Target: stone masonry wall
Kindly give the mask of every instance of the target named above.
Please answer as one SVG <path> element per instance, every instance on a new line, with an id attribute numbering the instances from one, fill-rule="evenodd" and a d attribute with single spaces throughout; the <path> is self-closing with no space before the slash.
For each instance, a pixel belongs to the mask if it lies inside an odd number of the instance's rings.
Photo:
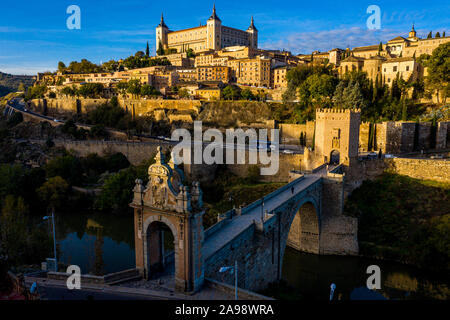
<path id="1" fill-rule="evenodd" d="M 83 141 L 61 140 L 54 140 L 55 145 L 59 147 L 64 147 L 68 150 L 73 150 L 80 156 L 86 156 L 91 153 L 96 153 L 101 156 L 106 154 L 119 152 L 125 155 L 132 165 L 139 165 L 142 161 L 147 160 L 156 152 L 158 146 L 161 145 L 164 151 L 171 146 L 168 144 L 163 142 L 159 143 L 154 143 L 114 141 L 109 141 L 89 140 Z"/>
<path id="2" fill-rule="evenodd" d="M 450 183 L 450 161 L 446 160 L 425 159 L 392 158 L 394 159 L 383 159 L 386 164 L 386 171 L 402 175 L 410 176 L 410 177 L 418 179 L 432 180 L 437 181 Z"/>
<path id="3" fill-rule="evenodd" d="M 198 113 L 201 107 L 201 102 L 198 100 L 175 100 L 153 99 L 145 100 L 141 99 L 137 100 L 133 99 L 119 99 L 119 105 L 135 116 L 142 116 L 151 113 L 155 110 L 164 109 L 182 111 L 193 111 L 194 113 Z M 56 98 L 54 99 L 34 99 L 30 101 L 31 108 L 42 113 L 46 108 L 49 114 L 83 113 L 85 113 L 108 101 L 107 99 Z"/>

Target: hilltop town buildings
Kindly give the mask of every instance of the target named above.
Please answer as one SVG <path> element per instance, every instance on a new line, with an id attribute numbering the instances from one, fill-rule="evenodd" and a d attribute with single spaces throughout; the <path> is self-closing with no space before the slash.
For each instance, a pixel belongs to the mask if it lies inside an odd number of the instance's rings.
<path id="1" fill-rule="evenodd" d="M 439 45 L 450 41 L 450 37 L 433 37 L 425 39 L 418 38 L 414 25 L 406 38 L 399 36 L 382 44 L 343 49 L 336 48 L 326 52 L 315 51 L 310 54 L 294 55 L 288 51 L 258 49 L 258 31 L 252 18 L 248 30 L 240 30 L 224 26 L 218 16 L 214 6 L 212 14 L 206 25 L 172 32 L 166 25 L 163 16 L 156 30 L 156 48 L 163 48 L 164 56 L 172 65 L 127 70 L 113 73 L 38 75 L 38 80 L 56 85 L 64 85 L 86 83 L 100 83 L 109 88 L 114 87 L 118 82 L 138 79 L 143 84 L 150 84 L 163 93 L 173 92 L 172 87 L 185 88 L 192 97 L 202 99 L 219 99 L 221 90 L 226 84 L 230 84 L 264 90 L 269 99 L 280 100 L 282 94 L 288 85 L 286 77 L 288 71 L 297 66 L 305 64 L 331 64 L 335 73 L 341 76 L 355 70 L 366 72 L 369 79 L 381 82 L 390 86 L 397 77 L 409 82 L 416 81 L 425 75 L 426 71 L 416 58 L 423 54 L 431 54 Z"/>
<path id="2" fill-rule="evenodd" d="M 226 47 L 235 46 L 247 46 L 253 48 L 258 48 L 258 31 L 255 27 L 253 17 L 251 19 L 251 23 L 247 30 L 241 30 L 223 25 L 221 19 L 217 16 L 214 4 L 212 14 L 205 25 L 177 31 L 171 31 L 165 22 L 162 14 L 160 23 L 156 29 L 156 48 L 158 53 L 161 46 L 166 50 L 171 49 L 177 53 L 187 52 L 190 48 L 196 53 L 211 50 L 219 50 Z"/>

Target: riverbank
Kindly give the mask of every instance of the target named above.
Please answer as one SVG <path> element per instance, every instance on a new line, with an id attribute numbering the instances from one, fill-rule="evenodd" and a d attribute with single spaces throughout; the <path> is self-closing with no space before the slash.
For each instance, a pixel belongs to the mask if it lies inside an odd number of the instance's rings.
<path id="1" fill-rule="evenodd" d="M 385 174 L 373 181 L 365 181 L 362 186 L 354 191 L 347 201 L 344 210 L 347 215 L 358 217 L 359 223 L 358 237 L 360 246 L 360 254 L 365 257 L 396 261 L 432 271 L 446 274 L 450 269 L 450 184 L 426 180 L 421 180 L 399 175 Z"/>

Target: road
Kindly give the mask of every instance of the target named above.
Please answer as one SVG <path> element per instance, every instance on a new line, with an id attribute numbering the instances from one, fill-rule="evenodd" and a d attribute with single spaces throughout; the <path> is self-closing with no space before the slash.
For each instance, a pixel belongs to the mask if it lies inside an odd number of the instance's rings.
<path id="1" fill-rule="evenodd" d="M 167 300 L 171 298 L 158 294 L 158 292 L 153 292 L 148 291 L 143 293 L 138 293 L 139 290 L 130 288 L 125 288 L 113 286 L 107 286 L 91 285 L 91 286 L 78 289 L 69 290 L 65 285 L 65 281 L 58 281 L 46 279 L 29 278 L 25 280 L 27 288 L 31 288 L 33 282 L 37 282 L 37 290 L 42 300 Z"/>
<path id="2" fill-rule="evenodd" d="M 20 112 L 32 115 L 45 121 L 54 123 L 63 124 L 66 122 L 63 120 L 59 120 L 55 121 L 55 119 L 51 117 L 45 116 L 41 114 L 37 113 L 25 108 L 25 104 L 23 99 L 15 98 L 9 101 L 8 106 Z M 304 153 L 298 145 L 279 144 L 279 151 L 282 153 Z M 179 143 L 178 141 L 174 141 L 169 138 L 165 137 L 146 135 L 136 135 L 136 137 L 140 137 L 154 139 L 158 141 L 168 142 L 174 145 Z M 224 143 L 224 149 L 236 149 L 234 150 L 250 149 L 250 146 L 247 144 L 243 145 L 235 144 L 228 144 Z M 77 127 L 82 127 L 86 129 L 93 127 L 93 125 L 84 124 L 76 123 Z M 193 141 L 192 144 L 202 143 L 205 148 L 210 142 L 206 141 Z M 118 131 L 114 129 L 108 129 L 112 130 Z"/>
<path id="3" fill-rule="evenodd" d="M 45 287 L 39 286 L 38 291 L 41 295 L 41 299 L 46 300 L 162 300 L 161 298 L 151 297 L 140 295 L 136 295 L 120 293 L 101 292 L 101 291 L 83 289 L 77 290 L 70 290 L 66 288 L 54 287 L 49 286 Z"/>

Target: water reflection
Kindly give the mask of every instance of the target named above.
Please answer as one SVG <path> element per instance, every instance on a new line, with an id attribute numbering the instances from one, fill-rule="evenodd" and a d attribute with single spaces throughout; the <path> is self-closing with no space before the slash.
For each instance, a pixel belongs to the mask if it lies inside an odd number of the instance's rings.
<path id="1" fill-rule="evenodd" d="M 79 265 L 83 273 L 101 275 L 135 267 L 133 219 L 133 215 L 119 216 L 108 216 L 107 214 L 95 213 L 87 213 L 85 214 L 60 214 L 57 218 L 57 236 L 60 262 L 68 265 L 73 264 Z"/>
<path id="2" fill-rule="evenodd" d="M 355 257 L 341 256 L 321 256 L 299 252 L 287 247 L 283 262 L 283 279 L 298 291 L 303 298 L 308 299 L 325 300 L 329 299 L 331 282 L 336 284 L 334 299 L 348 300 L 399 299 L 450 299 L 449 276 L 436 275 L 407 266 L 396 263 Z M 79 265 L 83 273 L 100 274 L 115 272 L 135 267 L 134 236 L 134 223 L 132 214 L 119 216 L 102 213 L 61 214 L 56 215 L 59 260 L 65 264 L 74 264 Z M 373 291 L 366 288 L 366 281 L 368 276 L 366 272 L 367 267 L 373 264 L 380 266 L 382 290 Z M 173 239 L 167 235 L 167 250 L 170 251 L 173 245 Z"/>
<path id="3" fill-rule="evenodd" d="M 446 299 L 450 298 L 448 277 L 425 272 L 412 267 L 397 263 L 356 257 L 340 256 L 320 256 L 299 252 L 287 247 L 283 263 L 283 279 L 303 296 L 311 299 L 322 300 L 329 299 L 330 283 L 336 283 L 334 299 L 349 300 L 412 299 Z M 366 282 L 369 276 L 366 272 L 367 267 L 373 264 L 380 266 L 381 270 L 381 289 L 375 291 L 367 289 Z"/>

